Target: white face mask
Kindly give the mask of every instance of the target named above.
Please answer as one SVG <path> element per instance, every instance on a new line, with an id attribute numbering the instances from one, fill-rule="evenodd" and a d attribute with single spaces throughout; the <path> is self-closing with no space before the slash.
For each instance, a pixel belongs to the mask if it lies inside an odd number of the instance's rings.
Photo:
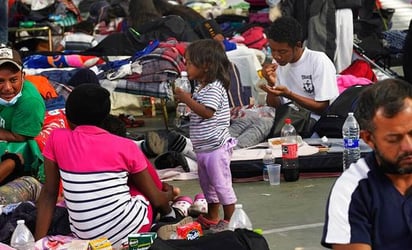
<path id="1" fill-rule="evenodd" d="M 8 101 L 4 99 L 0 98 L 0 105 L 9 107 L 10 106 L 14 105 L 17 101 L 22 95 L 21 90 L 19 93 L 10 100 Z"/>

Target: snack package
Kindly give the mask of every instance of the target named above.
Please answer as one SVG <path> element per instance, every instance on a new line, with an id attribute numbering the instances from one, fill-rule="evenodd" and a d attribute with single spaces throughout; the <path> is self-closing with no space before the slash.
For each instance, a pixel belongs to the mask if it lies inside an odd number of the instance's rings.
<path id="1" fill-rule="evenodd" d="M 149 249 L 153 242 L 157 237 L 157 233 L 153 232 L 144 232 L 146 233 L 142 233 L 132 234 L 128 235 L 128 242 L 129 250 L 144 250 Z"/>
<path id="2" fill-rule="evenodd" d="M 199 223 L 195 221 L 194 222 L 188 223 L 184 225 L 180 226 L 177 227 L 177 238 L 180 239 L 192 240 L 199 239 L 202 235 L 203 237 L 203 232 L 200 223 Z"/>
<path id="3" fill-rule="evenodd" d="M 94 239 L 89 241 L 89 243 L 88 250 L 111 250 L 113 249 L 111 244 L 107 237 L 102 237 L 100 238 Z"/>

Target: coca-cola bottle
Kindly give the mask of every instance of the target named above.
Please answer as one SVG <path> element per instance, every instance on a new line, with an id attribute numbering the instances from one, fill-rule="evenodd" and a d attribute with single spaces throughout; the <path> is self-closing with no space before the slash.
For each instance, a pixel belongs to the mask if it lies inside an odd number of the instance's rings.
<path id="1" fill-rule="evenodd" d="M 291 119 L 285 118 L 285 123 L 281 130 L 282 144 L 281 143 L 282 153 L 282 162 L 283 174 L 285 181 L 297 181 L 299 178 L 299 171 L 298 150 L 297 133 L 295 128 L 291 123 Z"/>

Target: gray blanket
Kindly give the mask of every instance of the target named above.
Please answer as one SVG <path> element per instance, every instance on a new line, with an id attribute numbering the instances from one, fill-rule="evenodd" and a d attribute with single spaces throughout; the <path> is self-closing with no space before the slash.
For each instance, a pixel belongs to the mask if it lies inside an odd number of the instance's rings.
<path id="1" fill-rule="evenodd" d="M 257 117 L 247 116 L 245 117 L 239 118 L 232 120 L 229 129 L 231 136 L 232 136 L 238 139 L 238 143 L 235 149 L 248 147 L 256 145 L 266 140 L 270 132 L 274 122 L 274 117 Z"/>

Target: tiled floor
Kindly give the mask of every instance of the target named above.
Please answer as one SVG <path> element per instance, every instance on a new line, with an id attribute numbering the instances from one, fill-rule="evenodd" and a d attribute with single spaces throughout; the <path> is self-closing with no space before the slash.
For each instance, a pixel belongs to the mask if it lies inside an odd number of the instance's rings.
<path id="1" fill-rule="evenodd" d="M 380 0 L 381 4 L 384 9 L 388 8 L 392 8 L 395 10 L 394 14 L 392 18 L 392 25 L 391 29 L 396 30 L 406 30 L 408 29 L 409 23 L 412 18 L 412 4 L 411 0 Z"/>

